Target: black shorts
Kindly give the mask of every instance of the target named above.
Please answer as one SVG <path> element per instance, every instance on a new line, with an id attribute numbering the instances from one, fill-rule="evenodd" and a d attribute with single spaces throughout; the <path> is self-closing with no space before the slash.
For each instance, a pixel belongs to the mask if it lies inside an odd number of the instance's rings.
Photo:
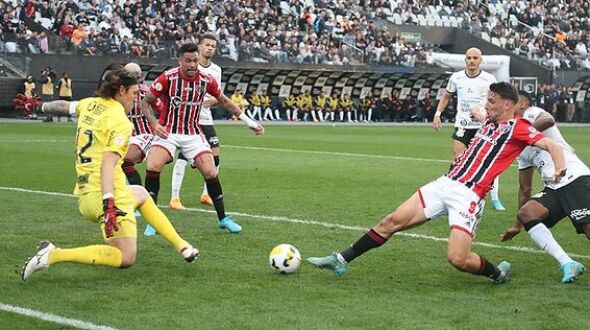
<path id="1" fill-rule="evenodd" d="M 455 140 L 459 141 L 465 145 L 466 146 L 468 146 L 473 138 L 476 134 L 479 129 L 478 128 L 470 129 L 459 128 L 455 127 L 452 137 Z M 463 133 L 458 135 L 458 133 L 460 129 L 464 132 Z"/>
<path id="2" fill-rule="evenodd" d="M 200 128 L 211 148 L 218 148 L 219 146 L 219 141 L 215 130 L 214 125 L 201 125 Z"/>
<path id="3" fill-rule="evenodd" d="M 556 190 L 546 188 L 539 194 L 531 199 L 540 203 L 549 210 L 549 216 L 541 221 L 549 228 L 552 227 L 565 217 L 569 217 L 578 234 L 584 233 L 583 229 L 584 225 L 590 223 L 590 176 L 583 176 L 576 179 L 567 185 Z"/>

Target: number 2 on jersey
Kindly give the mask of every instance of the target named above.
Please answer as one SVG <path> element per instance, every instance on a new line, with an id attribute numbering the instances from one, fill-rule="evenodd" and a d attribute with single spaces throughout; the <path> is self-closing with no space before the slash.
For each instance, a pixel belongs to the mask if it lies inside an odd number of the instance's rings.
<path id="1" fill-rule="evenodd" d="M 88 140 L 86 144 L 82 146 L 79 150 L 76 150 L 77 160 L 78 162 L 83 164 L 91 162 L 91 158 L 90 157 L 86 157 L 82 154 L 92 145 L 93 139 L 93 135 L 92 130 L 88 129 L 87 129 L 82 133 L 88 137 Z M 79 144 L 80 132 L 80 128 L 78 128 L 78 130 L 76 138 L 76 146 L 77 148 Z"/>

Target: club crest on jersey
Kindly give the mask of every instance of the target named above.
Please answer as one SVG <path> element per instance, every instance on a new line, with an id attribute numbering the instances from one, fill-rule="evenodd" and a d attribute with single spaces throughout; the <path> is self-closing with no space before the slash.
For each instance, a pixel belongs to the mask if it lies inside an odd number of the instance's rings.
<path id="1" fill-rule="evenodd" d="M 508 124 L 501 124 L 499 128 L 502 134 L 506 134 L 507 133 L 511 130 L 512 126 Z"/>
<path id="2" fill-rule="evenodd" d="M 154 89 L 158 91 L 162 91 L 163 89 L 163 87 L 161 83 L 157 82 L 154 85 Z"/>
<path id="3" fill-rule="evenodd" d="M 176 108 L 180 107 L 180 106 L 182 102 L 180 97 L 176 96 L 174 96 L 173 98 L 172 96 L 170 103 L 172 106 L 172 107 Z"/>

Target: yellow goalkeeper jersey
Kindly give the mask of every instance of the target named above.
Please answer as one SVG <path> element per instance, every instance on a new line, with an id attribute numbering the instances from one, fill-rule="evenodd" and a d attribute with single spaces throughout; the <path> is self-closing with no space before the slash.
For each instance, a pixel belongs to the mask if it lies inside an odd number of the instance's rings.
<path id="1" fill-rule="evenodd" d="M 126 189 L 126 177 L 120 166 L 127 151 L 129 142 L 133 129 L 132 125 L 128 118 L 122 105 L 113 99 L 93 97 L 83 99 L 77 104 L 76 115 L 78 117 L 77 132 L 75 144 L 76 170 L 77 179 L 74 194 L 78 195 L 102 190 L 101 183 L 101 169 L 104 152 L 113 152 L 119 154 L 121 158 L 115 168 L 114 179 L 114 189 Z"/>

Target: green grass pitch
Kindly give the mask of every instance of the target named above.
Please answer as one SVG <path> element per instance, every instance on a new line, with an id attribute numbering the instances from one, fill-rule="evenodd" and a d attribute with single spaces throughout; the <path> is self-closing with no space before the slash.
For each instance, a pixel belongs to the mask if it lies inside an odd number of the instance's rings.
<path id="1" fill-rule="evenodd" d="M 513 242 L 501 243 L 498 236 L 515 220 L 518 170 L 513 166 L 501 176 L 500 195 L 508 211 L 499 213 L 488 205 L 475 241 L 480 242 L 472 248 L 496 263 L 506 259 L 513 264 L 512 281 L 503 285 L 494 285 L 484 278 L 456 271 L 446 260 L 446 241 L 449 232 L 445 216 L 410 231 L 415 236 L 396 235 L 385 245 L 356 260 L 342 278 L 303 263 L 297 275 L 276 275 L 268 265 L 268 252 L 278 243 L 291 243 L 299 249 L 303 258 L 342 250 L 420 187 L 448 170 L 452 152 L 449 126 L 437 134 L 430 127 L 378 126 L 268 126 L 266 135 L 257 138 L 242 125 L 217 125 L 222 146 L 220 178 L 223 183 L 226 208 L 245 229 L 239 236 L 218 231 L 213 210 L 196 204 L 203 183 L 197 172 L 187 170 L 181 197 L 191 211 L 164 210 L 181 234 L 200 248 L 202 257 L 193 264 L 187 264 L 161 237 L 138 237 L 138 258 L 134 267 L 124 270 L 61 263 L 22 282 L 17 272 L 42 239 L 49 239 L 62 248 L 101 243 L 98 228 L 78 215 L 76 198 L 65 195 L 47 195 L 38 191 L 71 194 L 74 185 L 73 150 L 75 126 L 68 124 L 55 125 L 2 123 L 0 127 L 0 204 L 2 208 L 0 239 L 0 304 L 17 306 L 120 329 L 323 329 L 488 328 L 547 329 L 590 328 L 585 306 L 590 290 L 589 274 L 570 285 L 560 284 L 561 272 L 555 260 L 539 252 L 526 233 L 518 236 Z M 587 239 L 577 235 L 566 219 L 552 231 L 560 243 L 581 262 L 590 265 Z M 0 310 L 0 329 L 55 329 L 68 327 Z M 590 162 L 587 128 L 561 128 L 582 159 Z M 160 205 L 167 205 L 170 192 L 171 165 L 163 172 Z M 137 225 L 141 233 L 146 225 L 140 218 Z M 139 165 L 141 176 L 145 177 L 144 165 Z"/>

